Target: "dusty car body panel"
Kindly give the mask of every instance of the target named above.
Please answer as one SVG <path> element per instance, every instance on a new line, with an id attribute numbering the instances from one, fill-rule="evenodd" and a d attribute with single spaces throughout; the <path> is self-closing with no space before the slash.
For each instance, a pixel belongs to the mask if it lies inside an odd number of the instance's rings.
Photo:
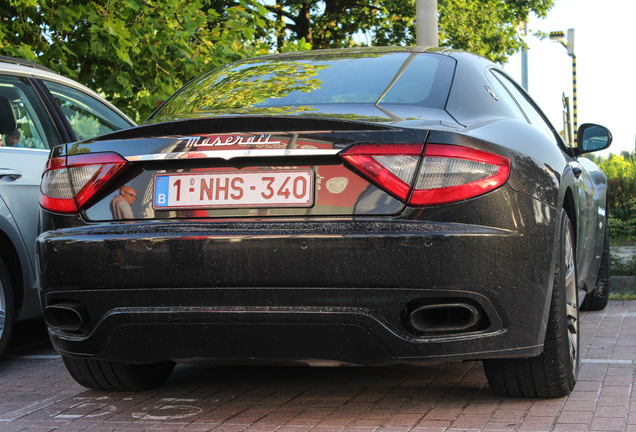
<path id="1" fill-rule="evenodd" d="M 44 196 L 37 242 L 42 303 L 51 310 L 49 331 L 55 348 L 67 357 L 141 364 L 166 361 L 261 362 L 379 365 L 402 363 L 416 364 L 445 359 L 528 359 L 543 353 L 555 279 L 564 251 L 576 250 L 578 292 L 567 299 L 573 306 L 593 288 L 600 267 L 599 225 L 605 225 L 606 178 L 594 164 L 580 161 L 549 125 L 538 125 L 539 109 L 532 118 L 503 105 L 492 88 L 495 66 L 480 57 L 460 52 L 401 48 L 394 50 L 357 50 L 292 55 L 252 60 L 198 78 L 170 99 L 145 125 L 53 150 L 50 163 L 81 164 L 82 158 L 116 154 L 122 168 L 74 211 L 58 212 L 46 208 L 50 199 Z M 319 93 L 324 104 L 295 104 L 305 96 L 299 91 L 244 106 L 219 106 L 213 97 L 202 96 L 207 80 L 219 82 L 221 95 L 230 94 L 222 77 L 275 70 L 281 64 L 300 69 L 386 56 L 382 68 L 398 57 L 383 93 L 376 103 L 360 103 L 360 89 L 337 104 L 329 99 L 328 85 Z M 389 176 L 390 187 L 382 183 L 384 172 L 376 176 L 377 162 L 391 164 L 399 152 L 398 177 L 403 166 L 431 167 L 441 156 L 448 167 L 463 154 L 495 170 L 469 183 L 457 198 L 426 204 L 414 200 L 420 179 L 402 196 L 399 181 Z M 313 172 L 312 204 L 261 206 L 260 200 L 228 207 L 219 195 L 241 199 L 251 186 L 246 177 L 263 173 L 263 184 L 273 184 L 275 175 L 290 173 L 289 182 L 299 173 Z M 412 63 L 426 65 L 430 59 L 445 66 L 443 82 L 449 82 L 448 96 L 434 95 L 430 107 L 416 100 L 398 84 Z M 130 204 L 132 217 L 120 221 L 112 207 L 126 186 L 137 194 Z M 564 220 L 573 220 L 578 247 L 562 246 Z M 76 315 L 75 326 L 60 321 L 59 310 L 69 307 Z M 181 193 L 194 197 L 187 204 L 162 207 L 165 197 L 181 202 Z M 325 79 L 320 69 L 299 80 Z M 378 102 L 396 88 L 393 103 Z M 280 186 L 279 195 L 301 192 Z M 385 152 L 378 156 L 366 156 L 371 149 Z M 251 96 L 243 87 L 235 96 Z M 455 194 L 454 183 L 443 190 Z M 435 322 L 438 311 L 448 315 Z"/>

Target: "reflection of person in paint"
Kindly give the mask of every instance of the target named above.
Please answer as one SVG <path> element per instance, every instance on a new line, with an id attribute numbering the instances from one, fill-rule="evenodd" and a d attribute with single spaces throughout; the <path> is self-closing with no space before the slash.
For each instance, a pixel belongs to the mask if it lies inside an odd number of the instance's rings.
<path id="1" fill-rule="evenodd" d="M 122 186 L 118 195 L 115 196 L 111 202 L 110 209 L 114 219 L 133 219 L 133 215 L 132 211 L 131 206 L 134 202 L 136 198 L 136 192 L 132 187 L 128 186 Z"/>

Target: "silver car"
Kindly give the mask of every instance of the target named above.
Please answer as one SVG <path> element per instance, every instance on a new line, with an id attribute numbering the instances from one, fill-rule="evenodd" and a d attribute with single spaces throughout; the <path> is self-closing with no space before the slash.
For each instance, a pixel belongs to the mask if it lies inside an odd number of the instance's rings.
<path id="1" fill-rule="evenodd" d="M 4 354 L 8 346 L 14 322 L 38 317 L 42 314 L 37 292 L 34 253 L 39 187 L 41 176 L 51 148 L 57 145 L 82 140 L 135 125 L 133 121 L 116 108 L 94 92 L 72 80 L 65 78 L 38 64 L 13 58 L 0 56 L 0 359 Z"/>

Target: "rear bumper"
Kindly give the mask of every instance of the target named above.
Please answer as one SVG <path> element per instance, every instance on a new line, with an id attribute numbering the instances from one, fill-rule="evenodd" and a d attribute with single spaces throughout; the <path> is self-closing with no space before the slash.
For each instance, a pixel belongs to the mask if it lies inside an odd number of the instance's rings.
<path id="1" fill-rule="evenodd" d="M 101 320 L 89 337 L 75 337 L 49 329 L 56 350 L 66 355 L 95 357 L 133 363 L 147 363 L 170 359 L 188 362 L 202 360 L 212 360 L 226 362 L 280 362 L 318 364 L 386 365 L 400 363 L 421 364 L 432 360 L 497 358 L 509 356 L 529 357 L 541 353 L 542 344 L 535 344 L 527 337 L 528 346 L 519 346 L 518 340 L 513 344 L 510 336 L 500 322 L 495 322 L 494 331 L 489 330 L 451 337 L 415 337 L 383 320 L 377 313 L 366 308 L 326 307 L 164 307 L 142 308 L 113 308 Z M 400 291 L 396 293 L 406 298 L 430 293 Z M 337 296 L 343 294 L 329 290 L 321 294 Z M 496 317 L 494 309 L 488 308 L 488 317 Z"/>
<path id="2" fill-rule="evenodd" d="M 475 359 L 535 356 L 541 352 L 552 279 L 555 211 L 545 206 L 540 213 L 531 205 L 513 215 L 527 221 L 538 214 L 544 222 L 519 230 L 485 227 L 472 224 L 424 222 L 415 220 L 297 220 L 257 222 L 239 221 L 172 221 L 168 223 L 132 223 L 59 229 L 43 233 L 37 240 L 42 302 L 45 307 L 61 303 L 80 305 L 86 320 L 78 332 L 48 328 L 55 348 L 65 354 L 144 364 L 167 359 L 184 360 L 327 362 L 373 365 L 455 359 Z M 479 311 L 480 323 L 463 331 L 414 332 L 403 316 L 415 306 L 441 304 L 466 304 Z"/>

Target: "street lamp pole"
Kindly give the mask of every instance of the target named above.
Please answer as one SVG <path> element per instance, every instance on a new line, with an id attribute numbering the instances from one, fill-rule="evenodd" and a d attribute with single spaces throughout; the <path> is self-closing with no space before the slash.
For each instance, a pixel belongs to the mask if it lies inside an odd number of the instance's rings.
<path id="1" fill-rule="evenodd" d="M 522 78 L 521 76 L 522 82 L 522 87 L 527 91 L 529 90 L 528 75 L 528 50 L 524 47 L 521 51 L 521 62 Z M 524 21 L 523 25 L 524 29 L 524 36 L 527 37 L 528 35 L 528 23 Z"/>
<path id="2" fill-rule="evenodd" d="M 574 29 L 568 29 L 567 36 L 561 31 L 551 32 L 550 35 L 550 39 L 554 42 L 561 43 L 567 50 L 569 55 L 572 59 L 573 81 L 573 128 L 574 142 L 570 144 L 576 145 L 577 139 L 578 122 L 577 105 L 577 83 L 576 56 L 574 52 L 574 36 L 575 32 Z"/>

